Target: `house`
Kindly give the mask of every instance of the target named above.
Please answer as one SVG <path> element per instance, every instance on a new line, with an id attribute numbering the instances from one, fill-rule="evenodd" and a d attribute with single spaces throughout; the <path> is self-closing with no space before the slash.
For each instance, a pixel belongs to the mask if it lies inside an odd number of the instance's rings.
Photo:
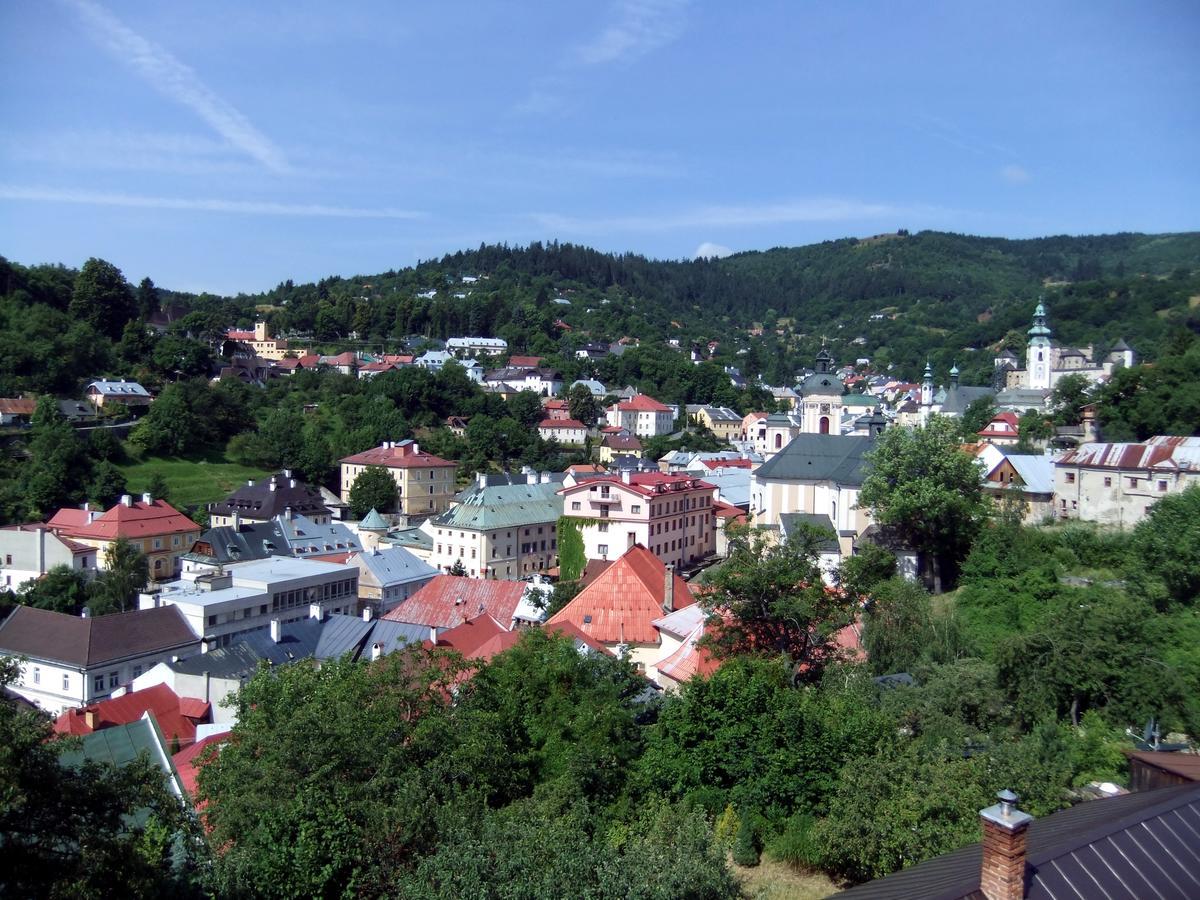
<path id="1" fill-rule="evenodd" d="M 318 365 L 329 368 L 342 374 L 356 376 L 359 363 L 357 356 L 351 350 L 335 355 L 320 355 Z"/>
<path id="2" fill-rule="evenodd" d="M 538 623 L 542 617 L 540 607 L 533 602 L 541 596 L 540 590 L 531 584 L 521 581 L 478 579 L 448 575 L 438 575 L 428 584 L 383 617 L 383 621 L 400 622 L 430 629 L 430 634 L 447 630 L 485 613 L 507 628 Z"/>
<path id="3" fill-rule="evenodd" d="M 1130 768 L 1130 790 L 1135 791 L 1149 791 L 1171 786 L 1193 784 L 1200 782 L 1200 754 L 1151 750 L 1127 750 L 1123 751 L 1128 759 Z"/>
<path id="4" fill-rule="evenodd" d="M 171 793 L 180 798 L 184 796 L 183 783 L 175 766 L 166 740 L 156 721 L 152 711 L 148 711 L 137 721 L 105 729 L 100 732 L 84 735 L 79 744 L 62 750 L 59 755 L 59 764 L 76 769 L 87 763 L 122 767 L 142 757 L 148 757 L 161 772 Z"/>
<path id="5" fill-rule="evenodd" d="M 476 476 L 476 481 L 451 508 L 424 523 L 423 529 L 433 539 L 434 549 L 429 560 L 437 569 L 448 572 L 457 564 L 473 578 L 515 578 L 549 570 L 557 564 L 558 541 L 557 524 L 564 506 L 558 493 L 563 477 L 530 471 L 518 475 Z"/>
<path id="6" fill-rule="evenodd" d="M 418 367 L 423 368 L 435 373 L 440 371 L 445 364 L 454 358 L 453 354 L 440 350 L 428 350 L 414 360 L 414 364 Z"/>
<path id="7" fill-rule="evenodd" d="M 1076 519 L 1131 528 L 1144 518 L 1158 499 L 1184 490 L 1191 485 L 1200 483 L 1200 437 L 1156 436 L 1143 443 L 1085 443 L 1057 458 L 1054 463 L 1054 490 L 1057 516 L 1064 519 Z"/>
<path id="8" fill-rule="evenodd" d="M 586 442 L 588 431 L 587 426 L 575 419 L 560 419 L 548 418 L 541 421 L 538 426 L 538 434 L 542 439 L 547 441 L 554 440 L 563 445 L 581 446 Z"/>
<path id="9" fill-rule="evenodd" d="M 578 385 L 585 387 L 594 398 L 602 398 L 607 396 L 607 388 L 600 382 L 593 379 L 580 379 L 575 381 L 569 386 L 568 391 L 574 388 Z"/>
<path id="10" fill-rule="evenodd" d="M 98 380 L 90 383 L 85 390 L 86 399 L 98 409 L 121 407 L 128 409 L 146 408 L 152 401 L 152 397 L 146 389 L 136 382 L 123 380 L 115 381 Z"/>
<path id="11" fill-rule="evenodd" d="M 506 341 L 498 338 L 480 337 L 457 337 L 448 339 L 446 343 L 446 348 L 453 356 L 462 357 L 503 354 L 508 352 L 508 345 Z"/>
<path id="12" fill-rule="evenodd" d="M 266 522 L 242 522 L 235 526 L 218 526 L 203 533 L 182 558 L 184 575 L 203 573 L 277 556 L 300 558 L 317 558 L 334 561 L 333 557 L 345 557 L 362 549 L 360 539 L 344 524 L 331 522 L 318 523 L 303 516 L 285 514 Z"/>
<path id="13" fill-rule="evenodd" d="M 714 436 L 723 441 L 729 441 L 739 437 L 742 429 L 742 416 L 727 407 L 701 406 L 693 415 L 696 420 L 707 428 Z"/>
<path id="14" fill-rule="evenodd" d="M 1086 801 L 1037 820 L 1016 808 L 1017 796 L 1006 790 L 997 795 L 998 803 L 980 811 L 982 843 L 964 847 L 836 895 L 845 900 L 905 900 L 918 897 L 945 900 L 1017 900 L 1024 898 L 1108 898 L 1112 900 L 1142 900 L 1149 897 L 1183 898 L 1196 896 L 1200 869 L 1200 784 L 1194 783 Z"/>
<path id="15" fill-rule="evenodd" d="M 156 591 L 139 595 L 139 607 L 144 610 L 166 607 L 176 608 L 208 649 L 227 646 L 247 633 L 277 628 L 279 624 L 312 617 L 323 618 L 332 614 L 356 614 L 358 605 L 358 568 L 353 566 L 309 559 L 292 559 L 276 556 L 239 566 L 229 571 L 199 574 L 163 585 Z"/>
<path id="16" fill-rule="evenodd" d="M 857 507 L 858 494 L 867 473 L 866 455 L 874 445 L 873 438 L 827 434 L 799 434 L 783 449 L 751 474 L 751 511 L 756 525 L 778 526 L 785 513 L 803 513 L 828 517 L 839 536 L 843 555 L 851 553 L 853 536 L 861 534 L 870 523 L 869 510 Z"/>
<path id="17" fill-rule="evenodd" d="M 680 568 L 712 555 L 715 550 L 714 488 L 711 483 L 685 475 L 623 471 L 620 475 L 584 476 L 575 484 L 561 489 L 564 516 L 581 520 L 578 527 L 583 540 L 585 559 L 604 559 L 620 557 L 636 544 L 647 548 L 666 563 Z"/>
<path id="18" fill-rule="evenodd" d="M 31 523 L 0 528 L 0 585 L 5 589 L 16 591 L 29 582 L 39 578 L 55 567 L 64 566 L 76 571 L 94 574 L 98 567 L 100 552 L 96 547 L 55 534 L 47 524 Z"/>
<path id="19" fill-rule="evenodd" d="M 0 425 L 9 426 L 27 426 L 31 424 L 37 403 L 36 398 L 0 398 Z"/>
<path id="20" fill-rule="evenodd" d="M 177 609 L 139 610 L 98 617 L 78 617 L 32 607 L 18 606 L 0 626 L 0 655 L 21 658 L 21 675 L 10 689 L 53 714 L 110 696 L 114 690 L 128 683 L 159 662 L 200 652 L 200 639 Z"/>
<path id="21" fill-rule="evenodd" d="M 238 529 L 243 523 L 268 522 L 285 515 L 301 515 L 320 525 L 331 522 L 331 512 L 324 502 L 319 490 L 293 477 L 292 472 L 287 469 L 256 482 L 251 480 L 231 493 L 225 500 L 208 505 L 211 527 L 231 526 Z"/>
<path id="22" fill-rule="evenodd" d="M 88 509 L 60 509 L 46 524 L 58 536 L 97 549 L 96 567 L 102 570 L 106 568 L 105 552 L 119 539 L 125 539 L 136 550 L 146 556 L 150 579 L 157 581 L 172 577 L 180 572 L 180 559 L 200 534 L 200 526 L 163 500 L 155 500 L 146 492 L 138 502 L 129 495 L 123 495 L 118 503 L 102 514 Z"/>
<path id="23" fill-rule="evenodd" d="M 469 418 L 452 415 L 446 418 L 445 425 L 454 435 L 461 438 L 465 436 Z"/>
<path id="24" fill-rule="evenodd" d="M 657 682 L 655 663 L 663 658 L 663 640 L 655 622 L 679 609 L 692 606 L 695 600 L 686 582 L 644 546 L 636 543 L 586 586 L 564 607 L 546 622 L 547 628 L 566 622 L 617 655 L 629 658 L 641 672 Z"/>
<path id="25" fill-rule="evenodd" d="M 438 570 L 401 547 L 381 547 L 376 546 L 348 557 L 347 564 L 357 566 L 359 573 L 359 599 L 372 609 L 374 615 L 382 615 L 412 595 L 438 574 Z"/>
<path id="26" fill-rule="evenodd" d="M 386 442 L 379 447 L 340 459 L 342 501 L 347 503 L 355 480 L 367 466 L 381 466 L 387 469 L 397 485 L 397 510 L 408 524 L 444 511 L 448 506 L 454 492 L 456 464 L 421 450 L 419 444 L 409 440 L 397 442 Z"/>
<path id="27" fill-rule="evenodd" d="M 96 407 L 86 400 L 59 399 L 57 403 L 60 414 L 73 426 L 93 424 L 99 420 L 99 413 Z"/>
<path id="28" fill-rule="evenodd" d="M 521 369 L 535 369 L 541 367 L 543 363 L 543 357 L 539 356 L 518 355 L 514 355 L 509 358 L 508 365 L 509 367 Z"/>
<path id="29" fill-rule="evenodd" d="M 287 341 L 271 336 L 266 322 L 256 322 L 252 331 L 233 329 L 226 331 L 221 355 L 228 356 L 245 354 L 277 361 L 282 360 L 290 354 L 294 356 L 304 356 L 309 351 L 292 349 Z"/>
<path id="30" fill-rule="evenodd" d="M 151 711 L 165 738 L 172 746 L 187 747 L 196 741 L 197 726 L 212 722 L 212 708 L 210 703 L 204 700 L 180 697 L 166 684 L 158 684 L 144 689 L 131 691 L 83 707 L 64 710 L 57 718 L 53 726 L 55 734 L 83 736 L 105 729 L 138 721 L 147 711 Z"/>
<path id="31" fill-rule="evenodd" d="M 221 367 L 214 381 L 238 381 L 245 384 L 264 386 L 273 377 L 277 377 L 283 374 L 272 361 L 256 357 L 235 357 L 229 364 Z"/>
<path id="32" fill-rule="evenodd" d="M 600 444 L 599 457 L 601 463 L 610 464 L 619 456 L 628 456 L 639 458 L 643 457 L 643 447 L 641 441 L 635 436 L 625 433 L 605 434 Z"/>
<path id="33" fill-rule="evenodd" d="M 701 643 L 706 631 L 709 614 L 698 602 L 677 609 L 653 621 L 660 637 L 660 656 L 651 667 L 656 674 L 656 681 L 664 690 L 675 691 L 696 676 L 706 677 L 715 672 L 720 664 Z"/>
<path id="34" fill-rule="evenodd" d="M 994 416 L 984 428 L 977 432 L 978 436 L 984 440 L 998 446 L 1009 446 L 1017 444 L 1020 440 L 1019 429 L 1019 418 L 1015 412 L 1001 412 Z"/>
<path id="35" fill-rule="evenodd" d="M 645 394 L 637 394 L 630 399 L 619 401 L 608 408 L 606 412 L 607 421 L 609 425 L 622 427 L 639 437 L 652 437 L 668 434 L 673 430 L 675 415 L 670 407 Z"/>
<path id="36" fill-rule="evenodd" d="M 1000 502 L 1006 497 L 1018 498 L 1023 505 L 1022 521 L 1026 524 L 1037 524 L 1054 514 L 1054 460 L 1049 456 L 1037 454 L 998 453 L 998 459 L 992 459 L 991 454 L 981 453 L 976 456 L 983 464 L 982 472 L 985 490 L 995 501 Z"/>

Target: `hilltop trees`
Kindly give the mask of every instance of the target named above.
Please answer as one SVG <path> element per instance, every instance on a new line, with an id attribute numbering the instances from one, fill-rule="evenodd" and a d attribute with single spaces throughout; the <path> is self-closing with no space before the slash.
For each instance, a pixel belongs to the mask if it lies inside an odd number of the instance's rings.
<path id="1" fill-rule="evenodd" d="M 951 420 L 935 416 L 925 427 L 888 429 L 880 436 L 869 458 L 872 466 L 859 494 L 859 504 L 869 506 L 877 522 L 896 526 L 907 542 L 920 554 L 924 573 L 936 591 L 954 584 L 960 564 L 987 514 L 977 462 L 960 448 L 958 429 Z"/>
<path id="2" fill-rule="evenodd" d="M 76 278 L 68 310 L 75 320 L 85 322 L 112 340 L 119 340 L 126 323 L 137 315 L 137 303 L 133 291 L 121 272 L 116 266 L 98 258 L 90 258 L 83 266 Z"/>

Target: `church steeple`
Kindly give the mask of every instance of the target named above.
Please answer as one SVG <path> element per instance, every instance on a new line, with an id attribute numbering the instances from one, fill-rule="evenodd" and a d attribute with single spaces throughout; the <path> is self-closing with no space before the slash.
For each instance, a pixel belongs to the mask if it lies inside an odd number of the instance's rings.
<path id="1" fill-rule="evenodd" d="M 815 372 L 818 374 L 826 374 L 832 371 L 834 359 L 823 346 L 815 358 Z"/>
<path id="2" fill-rule="evenodd" d="M 1040 299 L 1034 311 L 1033 324 L 1028 331 L 1029 337 L 1044 337 L 1049 338 L 1052 333 L 1046 322 L 1046 310 L 1043 302 Z"/>
<path id="3" fill-rule="evenodd" d="M 1043 302 L 1039 301 L 1034 311 L 1033 324 L 1028 331 L 1030 339 L 1027 349 L 1026 375 L 1028 388 L 1038 390 L 1049 390 L 1051 386 L 1051 336 L 1052 332 L 1046 323 L 1046 310 Z"/>
<path id="4" fill-rule="evenodd" d="M 927 359 L 921 386 L 921 405 L 927 407 L 932 405 L 933 399 L 933 375 L 931 361 Z"/>

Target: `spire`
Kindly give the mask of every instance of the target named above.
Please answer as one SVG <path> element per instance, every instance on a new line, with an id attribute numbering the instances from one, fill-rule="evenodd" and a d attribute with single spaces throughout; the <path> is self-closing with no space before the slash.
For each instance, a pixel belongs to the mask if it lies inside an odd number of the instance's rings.
<path id="1" fill-rule="evenodd" d="M 1039 301 L 1035 309 L 1032 327 L 1028 330 L 1028 334 L 1032 337 L 1050 337 L 1051 331 L 1046 322 L 1047 315 L 1045 306 L 1043 301 L 1039 297 Z"/>
<path id="2" fill-rule="evenodd" d="M 932 382 L 933 377 L 931 361 L 927 357 L 927 360 L 923 375 L 923 381 Z"/>
<path id="3" fill-rule="evenodd" d="M 953 385 L 957 385 L 960 373 L 955 361 L 952 367 L 949 374 Z"/>

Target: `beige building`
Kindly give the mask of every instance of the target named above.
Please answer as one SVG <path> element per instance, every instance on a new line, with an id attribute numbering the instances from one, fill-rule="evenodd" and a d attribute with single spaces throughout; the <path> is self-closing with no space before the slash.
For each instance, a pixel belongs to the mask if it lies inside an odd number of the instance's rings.
<path id="1" fill-rule="evenodd" d="M 1062 519 L 1076 519 L 1121 527 L 1132 527 L 1142 520 L 1159 499 L 1184 490 L 1191 485 L 1200 483 L 1200 437 L 1157 436 L 1144 443 L 1085 443 L 1054 461 L 1054 493 L 1055 515 Z"/>
<path id="2" fill-rule="evenodd" d="M 349 502 L 350 492 L 357 477 L 369 466 L 381 466 L 389 471 L 397 485 L 397 509 L 406 522 L 418 521 L 445 511 L 454 497 L 456 464 L 421 450 L 418 444 L 410 440 L 396 442 L 386 442 L 381 446 L 340 460 L 341 476 L 340 485 L 342 502 Z"/>
<path id="3" fill-rule="evenodd" d="M 292 349 L 286 340 L 271 338 L 266 322 L 256 322 L 253 331 L 229 330 L 226 334 L 226 340 L 233 343 L 243 345 L 250 348 L 257 357 L 273 360 L 280 360 L 290 354 L 297 357 L 308 355 L 310 351 L 306 349 Z"/>

